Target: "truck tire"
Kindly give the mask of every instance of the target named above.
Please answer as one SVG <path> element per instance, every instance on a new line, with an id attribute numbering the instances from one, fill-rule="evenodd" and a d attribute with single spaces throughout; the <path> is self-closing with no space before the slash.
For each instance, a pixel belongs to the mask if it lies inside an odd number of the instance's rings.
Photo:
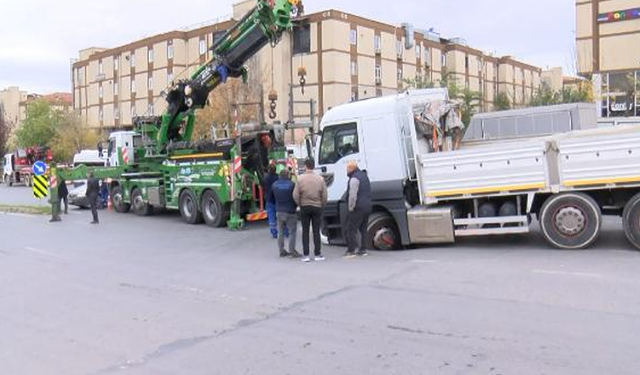
<path id="1" fill-rule="evenodd" d="M 203 193 L 201 204 L 201 210 L 205 223 L 210 226 L 218 228 L 225 226 L 228 220 L 228 211 L 224 205 L 222 205 L 216 193 L 212 190 L 208 190 Z"/>
<path id="2" fill-rule="evenodd" d="M 632 197 L 626 204 L 623 213 L 623 225 L 626 237 L 632 245 L 638 249 L 640 249 L 640 193 Z"/>
<path id="3" fill-rule="evenodd" d="M 131 205 L 135 214 L 141 216 L 149 216 L 152 211 L 152 207 L 148 203 L 144 201 L 142 192 L 140 188 L 135 188 L 131 194 Z"/>
<path id="4" fill-rule="evenodd" d="M 581 193 L 567 193 L 551 196 L 544 204 L 540 212 L 539 219 L 543 235 L 546 241 L 554 247 L 561 249 L 583 249 L 588 247 L 594 243 L 599 235 L 602 223 L 600 206 L 588 195 Z"/>
<path id="5" fill-rule="evenodd" d="M 198 206 L 196 197 L 191 190 L 187 189 L 181 193 L 179 200 L 179 207 L 180 213 L 184 221 L 190 224 L 197 224 L 202 222 L 202 213 Z"/>
<path id="6" fill-rule="evenodd" d="M 29 175 L 23 175 L 23 180 L 24 184 L 26 187 L 30 187 L 32 186 L 31 181 L 31 179 Z"/>
<path id="7" fill-rule="evenodd" d="M 394 219 L 389 214 L 382 212 L 377 212 L 370 215 L 368 222 L 367 249 L 387 251 L 392 250 L 397 250 L 401 248 L 401 243 L 400 234 Z"/>
<path id="8" fill-rule="evenodd" d="M 125 213 L 129 212 L 130 208 L 130 204 L 124 202 L 123 193 L 121 186 L 115 186 L 111 191 L 111 198 L 113 206 L 116 212 L 121 213 Z"/>

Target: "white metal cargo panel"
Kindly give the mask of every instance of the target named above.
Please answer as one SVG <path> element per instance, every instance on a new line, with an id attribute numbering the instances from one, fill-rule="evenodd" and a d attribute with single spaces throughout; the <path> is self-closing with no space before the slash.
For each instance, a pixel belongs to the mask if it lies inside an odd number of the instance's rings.
<path id="1" fill-rule="evenodd" d="M 547 187 L 547 165 L 545 157 L 546 142 L 542 141 L 512 142 L 501 147 L 487 147 L 466 149 L 449 152 L 423 154 L 419 156 L 419 180 L 423 202 L 429 203 L 439 199 L 478 194 L 496 194 L 527 191 L 538 191 Z"/>
<path id="2" fill-rule="evenodd" d="M 606 134 L 594 135 L 587 137 L 561 138 L 557 140 L 558 154 L 560 169 L 560 182 L 563 188 L 640 183 L 640 131 L 614 134 Z"/>

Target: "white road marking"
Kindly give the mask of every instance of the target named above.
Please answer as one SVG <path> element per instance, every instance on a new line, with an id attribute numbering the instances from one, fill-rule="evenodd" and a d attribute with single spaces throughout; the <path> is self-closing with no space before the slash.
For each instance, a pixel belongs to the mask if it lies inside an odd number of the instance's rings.
<path id="1" fill-rule="evenodd" d="M 577 272 L 561 271 L 551 270 L 535 269 L 534 268 L 533 273 L 540 274 L 554 275 L 573 276 L 583 277 L 596 278 L 602 278 L 603 276 L 604 275 L 593 273 Z"/>
<path id="2" fill-rule="evenodd" d="M 57 258 L 63 259 L 65 258 L 59 255 L 45 250 L 39 249 L 32 247 L 27 246 L 23 248 L 26 250 L 37 254 L 44 255 Z"/>

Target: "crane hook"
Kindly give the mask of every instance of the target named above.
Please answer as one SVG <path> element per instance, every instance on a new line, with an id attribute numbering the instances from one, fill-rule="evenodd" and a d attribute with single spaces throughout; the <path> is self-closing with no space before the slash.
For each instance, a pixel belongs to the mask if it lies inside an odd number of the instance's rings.
<path id="1" fill-rule="evenodd" d="M 307 75 L 306 69 L 304 66 L 300 66 L 298 70 L 298 76 L 300 77 L 299 81 L 301 88 L 302 95 L 306 94 L 305 93 L 306 77 L 305 79 L 306 73 Z"/>
<path id="2" fill-rule="evenodd" d="M 278 95 L 276 91 L 272 89 L 269 93 L 268 95 L 268 99 L 270 102 L 270 106 L 269 104 L 270 109 L 269 114 L 269 118 L 273 120 L 276 119 L 277 115 L 276 110 L 277 105 Z"/>

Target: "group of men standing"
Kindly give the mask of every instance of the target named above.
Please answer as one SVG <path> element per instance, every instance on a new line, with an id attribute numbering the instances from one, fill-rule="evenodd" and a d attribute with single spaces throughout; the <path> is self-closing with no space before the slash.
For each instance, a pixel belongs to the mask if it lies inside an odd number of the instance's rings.
<path id="1" fill-rule="evenodd" d="M 284 169 L 277 175 L 275 165 L 269 166 L 269 174 L 265 177 L 264 186 L 270 231 L 273 238 L 277 238 L 280 257 L 301 258 L 302 262 L 319 261 L 326 260 L 321 251 L 321 239 L 320 235 L 322 212 L 327 200 L 327 188 L 324 178 L 314 172 L 315 164 L 312 159 L 306 159 L 305 164 L 305 173 L 299 176 L 296 183 L 292 182 L 291 173 L 288 169 Z M 370 182 L 365 171 L 360 170 L 355 162 L 347 164 L 347 173 L 349 177 L 349 184 L 345 194 L 348 210 L 347 221 L 344 230 L 348 248 L 344 256 L 348 258 L 367 255 L 366 246 L 368 217 L 372 210 Z M 300 207 L 300 219 L 302 226 L 302 242 L 303 252 L 301 256 L 296 249 L 296 240 L 298 217 L 297 212 Z M 310 258 L 310 229 L 313 237 L 314 257 Z M 285 247 L 285 238 L 288 238 L 288 251 Z"/>

